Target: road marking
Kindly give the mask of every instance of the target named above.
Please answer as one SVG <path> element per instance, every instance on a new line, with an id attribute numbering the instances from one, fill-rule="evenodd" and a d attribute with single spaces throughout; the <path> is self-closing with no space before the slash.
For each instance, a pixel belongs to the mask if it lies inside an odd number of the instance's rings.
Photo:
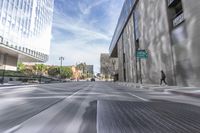
<path id="1" fill-rule="evenodd" d="M 18 130 L 21 126 L 22 125 L 19 125 L 15 126 L 3 132 L 4 133 L 12 133 Z"/>
<path id="2" fill-rule="evenodd" d="M 141 100 L 147 102 L 150 100 L 146 99 L 145 99 L 134 94 L 130 93 L 128 93 L 128 94 Z"/>
<path id="3" fill-rule="evenodd" d="M 15 126 L 3 132 L 4 133 L 12 133 L 17 131 L 17 132 L 21 130 L 22 128 L 23 130 L 23 125 L 32 120 L 41 114 L 50 109 L 55 108 L 56 105 L 59 106 L 59 103 L 66 101 L 71 98 L 77 94 L 81 91 L 83 90 L 81 89 L 80 89 L 76 91 L 71 95 L 70 96 L 66 96 L 62 99 L 64 100 L 59 101 L 54 104 L 51 105 L 47 108 L 43 110 L 37 114 L 36 114 L 33 116 L 29 118 L 21 123 L 20 124 L 20 125 Z M 60 109 L 59 111 L 57 108 L 57 113 L 55 111 L 54 114 L 55 116 L 60 110 L 62 110 L 62 107 L 64 108 L 66 106 L 61 106 L 59 109 Z"/>
<path id="4" fill-rule="evenodd" d="M 7 89 L 15 89 L 29 87 L 37 87 L 39 85 L 20 85 L 16 86 L 0 86 L 0 90 Z"/>

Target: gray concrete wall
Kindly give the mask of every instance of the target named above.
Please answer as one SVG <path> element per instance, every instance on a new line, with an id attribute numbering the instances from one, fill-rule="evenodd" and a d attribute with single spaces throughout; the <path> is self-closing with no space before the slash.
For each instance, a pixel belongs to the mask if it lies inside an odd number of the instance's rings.
<path id="1" fill-rule="evenodd" d="M 101 74 L 105 75 L 106 76 L 111 75 L 118 74 L 118 58 L 110 58 L 108 53 L 103 53 L 102 52 L 100 61 L 101 69 Z"/>
<path id="2" fill-rule="evenodd" d="M 124 70 L 123 56 L 123 48 L 122 37 L 120 37 L 120 38 L 117 45 L 118 49 L 117 47 L 118 51 L 118 64 L 119 68 L 118 70 L 119 78 L 118 76 L 119 80 L 119 81 L 123 82 L 124 80 L 124 75 L 123 68 Z"/>
<path id="3" fill-rule="evenodd" d="M 14 56 L 7 55 L 6 60 L 6 66 L 4 63 L 4 54 L 0 53 L 0 69 L 3 70 L 3 69 L 8 70 L 16 71 L 17 69 L 17 61 L 18 61 L 17 57 L 12 57 Z"/>
<path id="4" fill-rule="evenodd" d="M 200 1 L 198 0 L 182 0 L 183 7 L 185 20 L 184 24 L 183 24 L 177 28 L 177 29 L 185 26 L 185 33 L 184 33 L 186 37 L 187 38 L 183 39 L 179 37 L 177 41 L 173 43 L 173 47 L 174 55 L 176 70 L 177 83 L 178 85 L 187 86 L 200 86 L 200 57 L 199 55 L 200 45 Z"/>
<path id="5" fill-rule="evenodd" d="M 125 72 L 124 70 L 125 76 L 124 74 L 125 81 L 129 82 L 127 81 L 131 80 L 129 78 L 129 74 L 128 76 L 129 69 L 128 64 L 131 62 L 128 61 L 129 57 L 129 53 L 128 48 L 129 48 L 128 37 L 127 28 L 126 26 L 123 32 L 123 36 L 122 34 L 123 38 L 123 47 L 124 49 L 123 50 L 125 55 L 125 59 L 124 66 Z M 123 61 L 123 58 L 122 59 Z"/>
<path id="6" fill-rule="evenodd" d="M 140 44 L 140 48 L 148 51 L 149 56 L 147 60 L 144 59 L 140 62 L 142 62 L 142 74 L 143 82 L 146 83 L 152 83 L 159 84 L 160 80 L 160 71 L 163 69 L 167 76 L 167 80 L 168 84 L 173 85 L 175 80 L 174 78 L 174 74 L 172 53 L 171 42 L 169 34 L 169 28 L 168 23 L 167 10 L 166 1 L 164 0 L 140 0 L 138 4 L 138 8 L 140 15 L 140 29 L 141 35 L 139 40 Z"/>
<path id="7" fill-rule="evenodd" d="M 135 61 L 134 58 L 135 57 L 134 52 L 135 54 L 134 45 L 135 45 L 134 40 L 134 33 L 133 26 L 134 28 L 133 20 L 133 16 L 131 16 L 128 22 L 124 31 L 126 34 L 126 38 L 124 42 L 126 43 L 124 43 L 126 50 L 125 49 L 126 61 L 126 66 L 127 70 L 126 73 L 126 77 L 128 82 L 134 82 L 135 77 L 134 76 L 135 71 L 134 68 Z"/>
<path id="8" fill-rule="evenodd" d="M 119 40 L 118 43 L 118 50 L 119 66 L 119 79 L 120 81 L 124 81 L 124 67 L 126 70 L 126 75 L 125 73 L 126 78 L 125 78 L 127 82 L 135 82 L 136 80 L 135 63 L 135 53 L 134 32 L 133 15 L 132 15 L 129 20 L 125 28 L 124 29 L 122 36 Z M 125 64 L 123 61 L 123 53 L 125 53 Z"/>
<path id="9" fill-rule="evenodd" d="M 185 22 L 173 29 L 170 23 L 172 20 L 168 18 L 168 14 L 170 16 L 166 0 L 138 0 L 137 10 L 139 11 L 139 23 L 140 37 L 139 41 L 140 49 L 144 49 L 148 51 L 149 56 L 147 60 L 143 59 L 141 62 L 142 66 L 142 75 L 143 83 L 159 84 L 161 75 L 160 72 L 163 69 L 167 76 L 167 81 L 169 85 L 190 86 L 200 86 L 200 59 L 199 55 L 200 45 L 200 0 L 182 0 L 183 7 L 184 11 Z M 126 82 L 136 82 L 136 71 L 138 74 L 140 69 L 136 69 L 136 65 L 139 68 L 139 63 L 136 63 L 135 52 L 135 46 L 133 16 L 131 16 L 123 32 L 121 37 L 118 42 L 119 73 L 119 81 L 124 81 L 124 73 L 123 69 L 126 68 Z M 123 62 L 123 52 L 125 52 L 125 65 Z"/>

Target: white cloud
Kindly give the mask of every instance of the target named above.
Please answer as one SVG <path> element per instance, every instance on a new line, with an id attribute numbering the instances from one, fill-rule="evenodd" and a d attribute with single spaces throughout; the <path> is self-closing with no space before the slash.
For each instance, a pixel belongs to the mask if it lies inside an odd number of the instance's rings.
<path id="1" fill-rule="evenodd" d="M 97 6 L 98 6 L 108 1 L 109 0 L 91 0 L 87 3 L 84 1 L 79 1 L 79 3 L 78 4 L 82 14 L 87 15 L 91 13 L 91 10 Z"/>
<path id="2" fill-rule="evenodd" d="M 79 11 L 78 17 L 74 15 L 70 14 L 70 15 L 64 12 L 64 7 L 57 7 L 54 9 L 54 13 L 53 30 L 54 28 L 53 38 L 50 55 L 50 59 L 48 64 L 56 65 L 60 64 L 58 59 L 60 55 L 65 57 L 64 65 L 73 65 L 79 62 L 85 62 L 88 64 L 95 64 L 95 71 L 97 72 L 99 68 L 100 58 L 100 53 L 108 52 L 108 50 L 117 21 L 119 14 L 121 10 L 122 4 L 124 0 L 79 0 L 77 7 Z M 99 25 L 95 25 L 100 21 L 98 17 L 94 19 L 84 19 L 92 14 L 93 15 L 93 11 L 96 7 L 105 5 L 106 3 L 108 8 L 103 9 L 106 15 L 105 22 Z M 72 8 L 76 8 L 73 5 Z M 68 4 L 72 4 L 71 0 L 70 3 Z M 67 1 L 62 1 L 65 2 Z M 65 4 L 67 3 L 62 3 Z M 103 31 L 102 29 L 103 26 Z"/>

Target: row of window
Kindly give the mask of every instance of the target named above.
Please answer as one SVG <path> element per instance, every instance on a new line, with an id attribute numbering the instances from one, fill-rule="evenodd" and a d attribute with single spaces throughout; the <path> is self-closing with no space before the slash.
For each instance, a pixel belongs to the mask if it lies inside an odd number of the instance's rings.
<path id="1" fill-rule="evenodd" d="M 35 14 L 36 12 L 35 23 L 35 30 L 38 35 L 41 31 L 42 27 L 43 27 L 48 24 L 50 24 L 52 18 L 53 17 L 48 15 L 51 14 L 51 11 L 49 11 L 49 8 L 47 3 L 51 2 L 49 1 L 39 1 L 37 2 L 38 6 L 36 7 Z"/>
<path id="2" fill-rule="evenodd" d="M 31 4 L 25 4 L 28 2 L 21 0 L 22 1 L 16 0 L 14 1 L 18 1 L 14 6 L 7 6 L 8 7 L 3 6 L 4 5 L 13 5 L 13 3 L 8 0 L 6 1 L 1 1 L 0 6 L 1 7 L 2 4 L 3 7 L 3 8 L 0 8 L 1 10 L 0 17 L 3 25 L 6 25 L 8 29 L 11 28 L 15 28 L 20 32 L 23 34 L 28 35 L 29 31 L 30 33 L 31 21 L 32 7 L 28 6 L 31 5 L 32 5 L 33 2 L 31 0 Z M 52 17 L 47 14 L 51 14 L 50 13 L 45 5 L 39 5 L 35 7 L 36 9 L 36 14 L 34 23 L 35 27 L 33 33 L 35 34 L 39 34 L 42 28 L 46 24 L 51 22 Z M 24 9 L 24 11 L 22 12 L 20 10 L 20 8 L 15 8 L 17 9 L 13 8 L 17 6 L 20 1 L 20 6 L 21 4 Z M 17 17 L 19 16 L 19 12 L 20 12 L 23 14 L 20 15 L 24 17 Z M 13 7 L 11 9 L 7 8 L 9 7 Z M 14 12 L 14 9 L 16 10 Z M 40 4 L 39 2 L 38 4 Z M 13 10 L 13 13 L 12 11 Z"/>
<path id="3" fill-rule="evenodd" d="M 7 47 L 11 48 L 24 53 L 39 59 L 45 61 L 49 60 L 48 59 L 48 55 L 44 54 L 40 52 L 35 51 L 27 48 L 15 45 L 15 46 L 11 44 L 11 46 L 8 41 L 4 41 L 4 40 L 0 35 L 0 43 L 6 46 Z"/>
<path id="4" fill-rule="evenodd" d="M 52 14 L 53 9 L 49 10 L 51 9 L 53 5 L 52 4 L 53 0 L 0 0 L 0 34 L 7 38 L 10 42 L 14 42 L 18 44 L 21 44 L 21 46 L 25 46 L 30 47 L 30 46 L 32 42 L 27 40 L 30 39 L 37 38 L 46 28 L 46 27 L 51 25 L 52 17 L 50 14 Z M 51 5 L 51 7 L 47 6 Z"/>
<path id="5" fill-rule="evenodd" d="M 2 25 L 5 26 L 5 29 L 13 31 L 13 30 L 25 35 L 26 36 L 28 36 L 30 31 L 31 22 L 30 17 L 31 19 L 32 6 L 31 8 L 32 2 L 33 1 L 27 0 L 9 0 L 3 1 L 1 1 L 0 5 L 1 13 L 0 17 L 1 19 Z M 19 17 L 19 16 L 23 16 L 24 17 Z M 20 9 L 24 8 L 23 9 L 23 10 Z M 29 2 L 31 3 L 28 3 Z"/>

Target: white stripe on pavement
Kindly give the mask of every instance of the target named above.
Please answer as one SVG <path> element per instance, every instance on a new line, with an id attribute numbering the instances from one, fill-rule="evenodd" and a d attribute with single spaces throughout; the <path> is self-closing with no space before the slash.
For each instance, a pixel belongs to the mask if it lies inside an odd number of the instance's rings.
<path id="1" fill-rule="evenodd" d="M 18 130 L 21 126 L 22 125 L 18 125 L 13 127 L 12 128 L 5 131 L 2 133 L 12 133 Z"/>
<path id="2" fill-rule="evenodd" d="M 143 98 L 131 93 L 128 93 L 128 94 L 141 100 L 147 102 L 150 100 Z"/>
<path id="3" fill-rule="evenodd" d="M 12 89 L 19 88 L 32 87 L 37 87 L 39 85 L 17 85 L 15 86 L 0 86 L 0 90 L 7 89 Z"/>
<path id="4" fill-rule="evenodd" d="M 39 130 L 43 128 L 45 124 L 46 125 L 49 122 L 51 118 L 56 116 L 61 110 L 65 108 L 69 102 L 68 100 L 70 99 L 81 91 L 83 90 L 81 89 L 79 89 L 79 90 L 75 92 L 71 95 L 70 96 L 66 96 L 65 99 L 55 104 L 54 104 L 47 109 L 46 109 L 41 112 L 40 112 L 37 114 L 26 120 L 19 125 L 11 128 L 7 130 L 4 132 L 2 133 L 12 133 L 14 132 L 19 133 L 17 132 L 22 133 L 34 133 L 39 132 Z M 34 128 L 30 131 L 28 132 L 26 131 L 30 130 L 30 127 L 35 124 L 38 123 L 38 119 L 40 119 L 41 118 L 45 118 L 45 122 L 40 123 L 37 127 L 38 128 Z M 63 102 L 67 102 L 65 104 L 66 106 L 63 106 Z M 51 114 L 51 117 L 49 117 L 49 114 Z M 53 111 L 53 115 L 52 113 Z"/>

